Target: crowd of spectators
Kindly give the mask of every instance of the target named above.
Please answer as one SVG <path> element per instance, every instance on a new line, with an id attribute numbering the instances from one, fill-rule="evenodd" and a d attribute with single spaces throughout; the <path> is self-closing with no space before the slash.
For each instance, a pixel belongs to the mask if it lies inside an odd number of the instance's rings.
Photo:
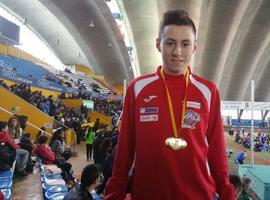
<path id="1" fill-rule="evenodd" d="M 108 116 L 115 117 L 113 116 L 118 115 L 119 117 L 120 112 L 122 109 L 123 104 L 122 101 L 118 100 L 114 99 L 116 100 L 103 99 L 93 98 L 91 99 L 95 102 L 94 106 L 94 110 L 98 112 L 102 113 Z"/>
<path id="2" fill-rule="evenodd" d="M 41 91 L 36 91 L 32 92 L 29 85 L 23 84 L 24 83 L 20 84 L 19 85 L 15 84 L 9 87 L 4 82 L 0 82 L 1 85 L 15 94 L 31 104 L 50 116 L 52 117 L 60 123 L 55 123 L 56 127 L 55 128 L 61 126 L 61 123 L 70 128 L 73 128 L 76 133 L 77 137 L 77 142 L 79 143 L 82 136 L 81 124 L 84 123 L 88 122 L 87 115 L 88 110 L 82 106 L 83 108 L 79 109 L 71 108 L 66 107 L 62 102 L 60 99 L 55 100 L 52 95 L 51 95 L 47 97 L 43 96 Z"/>
<path id="3" fill-rule="evenodd" d="M 254 151 L 270 151 L 270 134 L 264 133 L 262 133 L 259 131 L 254 138 Z M 250 148 L 251 146 L 251 133 L 245 129 L 243 128 L 239 128 L 232 131 L 235 136 L 235 142 L 239 144 L 243 145 L 244 148 Z"/>
<path id="4" fill-rule="evenodd" d="M 30 86 L 23 83 L 19 84 L 15 84 L 10 86 L 6 85 L 3 81 L 0 81 L 0 85 L 1 85 L 23 99 L 36 107 L 56 120 L 60 122 L 69 128 L 73 128 L 76 133 L 77 137 L 77 143 L 80 143 L 80 140 L 84 138 L 83 129 L 82 131 L 81 125 L 84 123 L 90 122 L 90 119 L 87 118 L 88 108 L 82 105 L 80 109 L 70 108 L 66 107 L 62 102 L 61 98 L 55 100 L 52 95 L 45 97 L 41 91 L 36 91 L 32 92 Z M 122 101 L 114 99 L 101 99 L 92 97 L 91 100 L 94 101 L 94 111 L 96 111 L 111 117 L 112 119 L 113 125 L 115 125 L 118 118 L 122 109 Z M 60 97 L 65 95 L 66 94 L 61 94 Z"/>

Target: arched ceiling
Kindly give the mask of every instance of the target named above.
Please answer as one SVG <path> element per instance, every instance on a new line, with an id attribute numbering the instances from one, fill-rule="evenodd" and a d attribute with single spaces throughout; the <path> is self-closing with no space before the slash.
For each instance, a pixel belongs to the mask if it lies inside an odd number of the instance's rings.
<path id="1" fill-rule="evenodd" d="M 101 0 L 14 0 L 0 0 L 1 5 L 23 21 L 26 19 L 27 26 L 37 33 L 41 39 L 47 43 L 47 44 L 64 63 L 68 65 L 79 64 L 89 67 L 98 75 L 104 75 L 104 76 L 109 85 L 117 85 L 123 83 L 124 79 L 130 80 L 134 77 L 129 69 L 130 65 L 129 56 L 121 34 L 115 21 L 105 1 Z M 92 23 L 94 26 L 89 25 Z"/>
<path id="2" fill-rule="evenodd" d="M 196 25 L 198 34 L 197 40 L 198 48 L 194 59 L 193 72 L 198 74 L 216 83 L 220 91 L 222 100 L 229 100 L 250 101 L 250 83 L 252 79 L 255 80 L 255 101 L 270 101 L 269 77 L 270 67 L 270 0 L 239 0 L 235 1 L 221 0 L 154 0 L 150 1 L 138 0 L 134 1 L 126 0 L 121 0 L 120 4 L 127 14 L 127 15 L 136 46 L 140 67 L 141 73 L 147 73 L 154 70 L 156 65 L 160 64 L 160 59 L 156 58 L 158 53 L 155 49 L 155 40 L 158 30 L 158 24 L 162 16 L 163 12 L 169 9 L 175 9 L 179 8 L 187 10 L 190 14 Z"/>
<path id="3" fill-rule="evenodd" d="M 220 91 L 222 100 L 231 100 L 248 101 L 250 97 L 250 81 L 255 79 L 255 101 L 270 101 L 269 77 L 270 71 L 270 0 L 167 0 L 110 0 L 117 1 L 124 16 L 124 22 L 128 25 L 136 53 L 141 74 L 155 71 L 156 66 L 161 64 L 160 56 L 155 47 L 155 41 L 158 30 L 158 25 L 164 11 L 179 8 L 187 10 L 194 20 L 197 27 L 198 37 L 197 36 L 198 48 L 194 60 L 193 72 L 211 80 L 216 83 Z M 48 44 L 65 64 L 82 64 L 93 68 L 96 73 L 104 75 L 109 84 L 114 85 L 121 84 L 124 78 L 130 81 L 133 77 L 131 70 L 127 51 L 123 40 L 115 22 L 104 0 L 0 0 L 0 3 L 21 18 L 27 18 L 27 22 Z M 95 25 L 93 29 L 89 25 L 91 20 Z M 60 41 L 58 45 L 56 42 L 58 37 Z"/>

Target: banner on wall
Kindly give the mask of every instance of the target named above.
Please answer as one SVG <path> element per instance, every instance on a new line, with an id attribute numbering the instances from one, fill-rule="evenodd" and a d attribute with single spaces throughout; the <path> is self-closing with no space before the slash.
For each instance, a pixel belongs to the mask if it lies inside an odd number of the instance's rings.
<path id="1" fill-rule="evenodd" d="M 250 110 L 251 108 L 251 102 L 237 101 L 222 101 L 222 110 L 242 110 L 240 109 L 246 110 Z M 253 109 L 256 110 L 270 110 L 270 102 L 254 102 Z"/>

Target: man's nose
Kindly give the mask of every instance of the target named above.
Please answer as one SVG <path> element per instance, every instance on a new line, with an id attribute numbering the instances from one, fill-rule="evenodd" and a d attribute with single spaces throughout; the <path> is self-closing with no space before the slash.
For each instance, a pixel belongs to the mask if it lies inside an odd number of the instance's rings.
<path id="1" fill-rule="evenodd" d="M 176 45 L 174 49 L 173 50 L 173 55 L 181 55 L 182 53 L 182 49 L 181 45 Z"/>

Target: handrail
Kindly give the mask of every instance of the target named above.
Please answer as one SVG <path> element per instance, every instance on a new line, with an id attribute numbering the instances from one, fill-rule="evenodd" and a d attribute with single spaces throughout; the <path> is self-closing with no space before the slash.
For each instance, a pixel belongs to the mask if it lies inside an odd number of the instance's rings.
<path id="1" fill-rule="evenodd" d="M 31 126 L 40 131 L 41 131 L 46 134 L 50 136 L 51 136 L 53 135 L 41 129 L 35 125 L 28 121 L 26 123 Z M 10 115 L 15 115 L 15 114 L 5 109 L 0 106 L 0 110 L 1 110 L 9 114 Z"/>

